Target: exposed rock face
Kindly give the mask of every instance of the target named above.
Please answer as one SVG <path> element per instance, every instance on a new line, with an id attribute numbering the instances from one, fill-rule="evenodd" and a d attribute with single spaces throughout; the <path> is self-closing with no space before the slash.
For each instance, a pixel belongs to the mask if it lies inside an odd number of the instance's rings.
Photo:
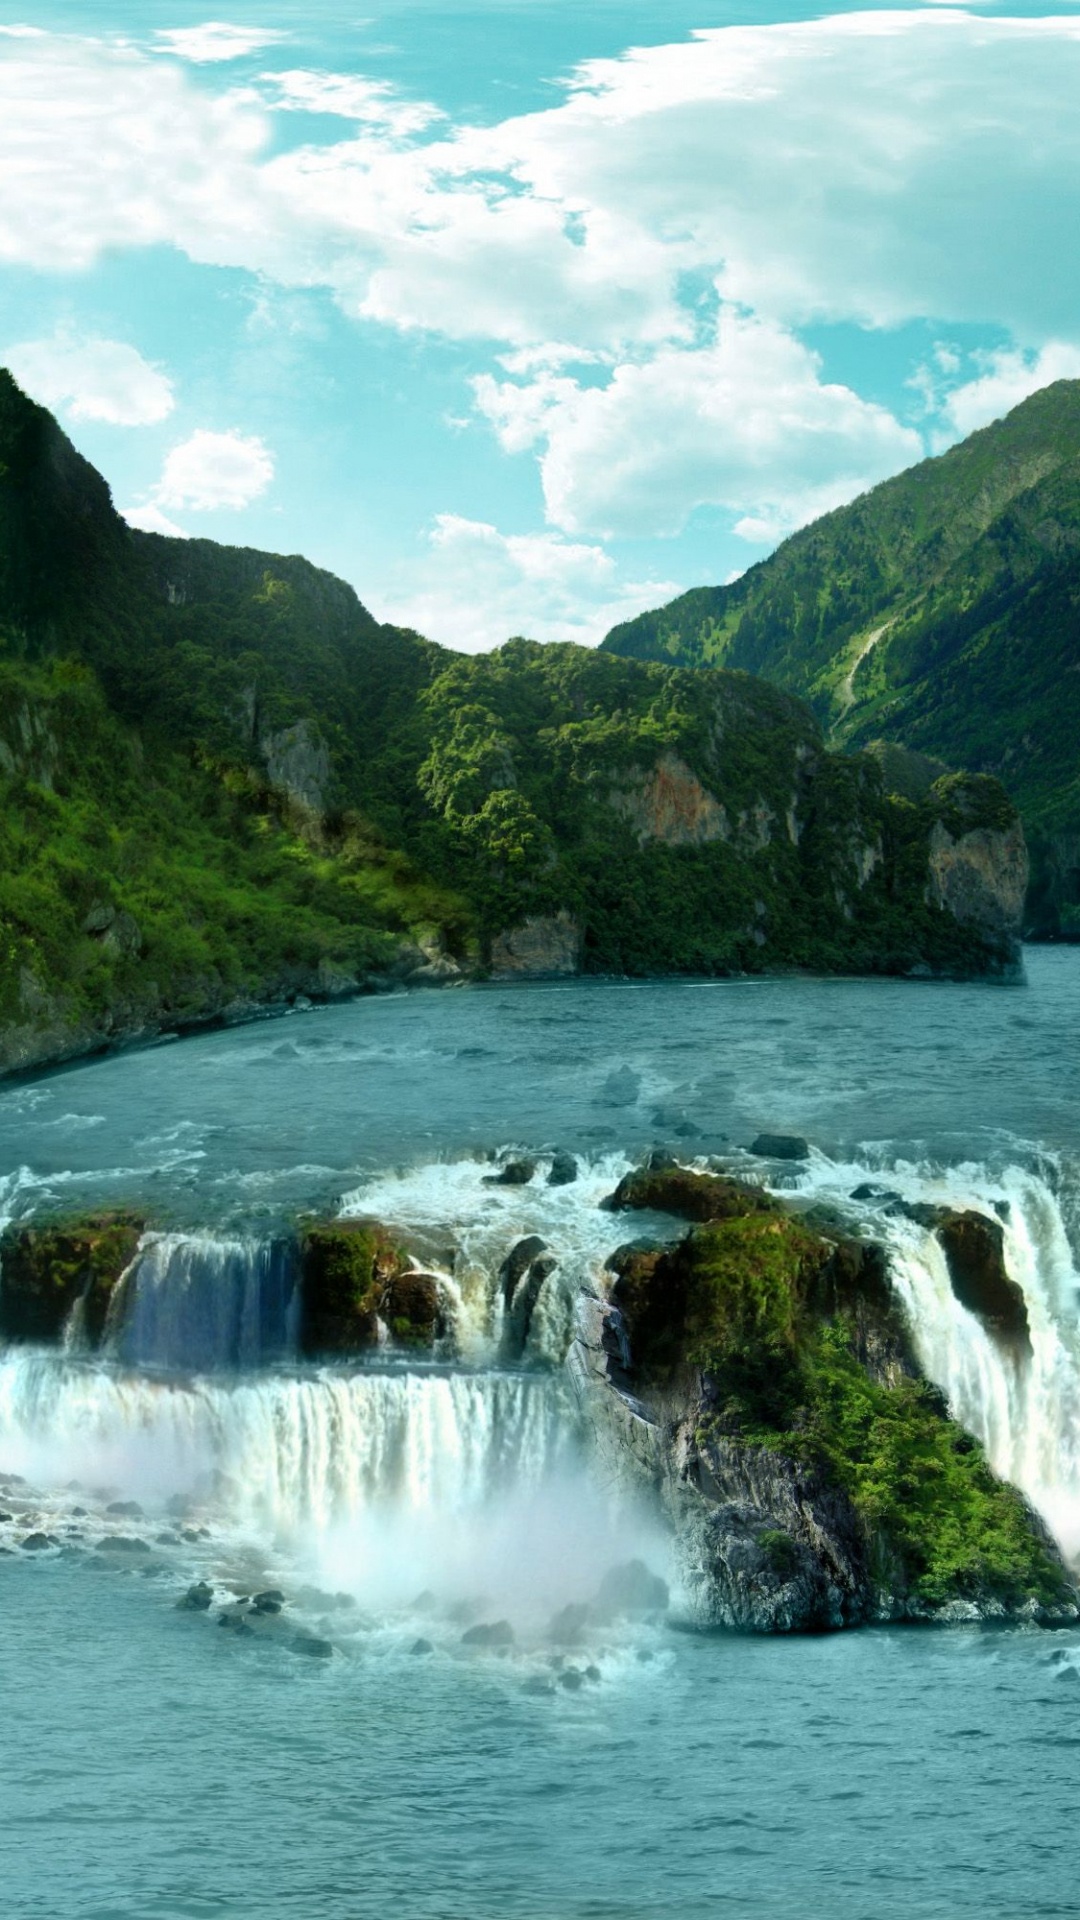
<path id="1" fill-rule="evenodd" d="M 929 858 L 930 892 L 934 904 L 949 911 L 962 926 L 980 926 L 1008 941 L 1019 940 L 1029 874 L 1029 862 L 1023 831 L 1018 821 L 1006 828 L 977 827 L 954 837 L 941 820 L 931 829 Z"/>
<path id="2" fill-rule="evenodd" d="M 114 1289 L 135 1253 L 146 1222 L 126 1213 L 90 1215 L 53 1224 L 10 1228 L 0 1243 L 0 1334 L 12 1341 L 40 1343 L 59 1343 L 76 1304 L 81 1304 L 81 1338 L 93 1348 L 100 1343 Z"/>
<path id="3" fill-rule="evenodd" d="M 724 807 L 677 754 L 664 754 L 652 770 L 628 777 L 610 790 L 610 803 L 614 810 L 627 819 L 637 835 L 640 846 L 654 841 L 667 846 L 701 845 L 731 838 L 732 829 Z"/>
<path id="4" fill-rule="evenodd" d="M 1030 1329 L 1023 1291 L 1007 1272 L 1004 1254 L 1004 1232 L 999 1222 L 977 1212 L 950 1211 L 940 1216 L 935 1229 L 946 1255 L 951 1283 L 957 1299 L 1002 1343 L 1021 1352 L 1030 1351 Z"/>
<path id="5" fill-rule="evenodd" d="M 821 1478 L 770 1450 L 715 1436 L 700 1442 L 689 1420 L 678 1427 L 671 1443 L 665 1498 L 688 1542 L 689 1603 L 697 1625 L 768 1633 L 825 1630 L 860 1624 L 874 1615 L 874 1594 L 868 1571 L 865 1539 L 849 1499 Z"/>
<path id="6" fill-rule="evenodd" d="M 569 912 L 564 910 L 554 915 L 529 917 L 519 925 L 500 934 L 493 940 L 491 960 L 493 978 L 537 978 L 573 975 L 580 970 L 583 938 L 581 927 Z"/>
<path id="7" fill-rule="evenodd" d="M 312 813 L 325 812 L 331 779 L 331 761 L 328 749 L 309 720 L 303 719 L 292 726 L 263 736 L 260 747 L 270 782 Z"/>

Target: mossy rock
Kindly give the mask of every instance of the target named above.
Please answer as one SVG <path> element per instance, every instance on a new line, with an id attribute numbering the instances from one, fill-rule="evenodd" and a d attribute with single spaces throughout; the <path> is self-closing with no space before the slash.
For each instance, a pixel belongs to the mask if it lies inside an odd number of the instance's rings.
<path id="1" fill-rule="evenodd" d="M 336 1221 L 309 1228 L 301 1242 L 302 1294 L 301 1349 L 308 1355 L 362 1351 L 378 1345 L 381 1322 L 398 1344 L 429 1347 L 444 1330 L 441 1294 L 435 1275 L 415 1270 L 409 1255 L 382 1224 L 372 1221 Z"/>
<path id="2" fill-rule="evenodd" d="M 921 1617 L 961 1600 L 1012 1611 L 1075 1606 L 1076 1590 L 1047 1531 L 1017 1490 L 997 1480 L 979 1444 L 952 1419 L 939 1390 L 918 1376 L 880 1251 L 856 1241 L 829 1239 L 779 1211 L 703 1223 L 673 1250 L 626 1247 L 612 1258 L 614 1298 L 625 1319 L 636 1385 L 661 1392 L 697 1373 L 699 1444 L 766 1450 L 806 1469 L 815 1483 L 845 1495 L 859 1521 L 867 1566 L 889 1567 L 889 1598 Z"/>
<path id="3" fill-rule="evenodd" d="M 128 1211 L 94 1213 L 8 1229 L 0 1242 L 0 1333 L 11 1341 L 58 1344 L 77 1301 L 83 1303 L 83 1335 L 92 1347 L 100 1344 L 115 1286 L 134 1256 L 147 1222 Z"/>
<path id="4" fill-rule="evenodd" d="M 673 1164 L 669 1166 L 648 1166 L 627 1174 L 603 1204 L 608 1211 L 645 1210 L 661 1212 L 692 1221 L 702 1222 L 776 1212 L 777 1204 L 763 1189 L 725 1176 L 711 1174 Z"/>

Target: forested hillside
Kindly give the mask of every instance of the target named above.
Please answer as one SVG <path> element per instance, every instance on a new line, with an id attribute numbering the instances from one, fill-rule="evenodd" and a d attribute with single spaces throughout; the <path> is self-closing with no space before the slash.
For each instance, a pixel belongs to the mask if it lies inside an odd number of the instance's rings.
<path id="1" fill-rule="evenodd" d="M 995 782 L 946 777 L 906 799 L 888 796 L 877 759 L 826 754 L 813 714 L 790 694 L 740 673 L 694 670 L 515 640 L 489 656 L 458 656 L 369 615 L 351 588 L 302 560 L 132 532 L 113 510 L 107 487 L 46 414 L 0 374 L 0 845 L 0 1068 L 28 1064 L 131 1035 L 401 980 L 442 981 L 480 973 L 738 971 L 797 965 L 826 970 L 972 973 L 1009 969 L 1024 850 L 1009 801 Z"/>
<path id="2" fill-rule="evenodd" d="M 1028 921 L 1036 932 L 1080 934 L 1080 382 L 1064 381 L 1042 390 L 992 426 L 806 528 L 730 586 L 696 590 L 611 632 L 604 645 L 622 657 L 747 669 L 808 698 L 834 744 L 860 746 L 882 738 L 1003 779 L 1021 807 L 1035 859 Z"/>

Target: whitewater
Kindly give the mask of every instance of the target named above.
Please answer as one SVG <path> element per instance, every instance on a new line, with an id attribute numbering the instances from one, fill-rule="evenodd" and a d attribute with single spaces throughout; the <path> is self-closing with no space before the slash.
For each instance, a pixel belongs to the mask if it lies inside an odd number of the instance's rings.
<path id="1" fill-rule="evenodd" d="M 114 1300 L 102 1352 L 88 1353 L 77 1307 L 60 1350 L 0 1349 L 0 1673 L 14 1716 L 0 1771 L 6 1811 L 0 1858 L 19 1916 L 364 1915 L 650 1920 L 691 1912 L 791 1917 L 827 1900 L 839 1918 L 1075 1912 L 1063 1834 L 1080 1636 L 891 1630 L 779 1647 L 685 1634 L 678 1560 L 659 1517 L 600 1442 L 583 1349 L 605 1259 L 626 1232 L 598 1203 L 650 1146 L 767 1180 L 795 1206 L 826 1207 L 882 1242 L 923 1366 L 1003 1476 L 1022 1486 L 1070 1556 L 1080 1551 L 1080 1068 L 1073 1043 L 1080 951 L 1031 951 L 1025 988 L 809 980 L 566 984 L 388 996 L 110 1058 L 0 1091 L 0 1217 L 6 1226 L 64 1210 L 131 1205 L 149 1224 Z M 299 1360 L 295 1234 L 308 1220 L 372 1216 L 411 1235 L 450 1303 L 445 1337 L 421 1364 L 384 1347 L 360 1364 L 313 1367 Z M 929 1204 L 979 1209 L 1001 1221 L 1007 1264 L 1028 1305 L 1031 1353 L 1006 1353 L 955 1300 L 939 1243 L 911 1212 Z M 671 1609 L 614 1612 L 583 1640 L 556 1625 L 631 1561 L 668 1584 Z M 515 1242 L 536 1234 L 554 1258 L 520 1351 L 507 1324 L 498 1271 Z M 209 1778 L 259 1844 L 209 1858 Z M 761 1129 L 805 1133 L 811 1157 L 785 1166 L 755 1160 L 748 1145 Z M 953 1800 L 948 1884 L 934 1873 L 936 1799 L 946 1777 Z M 248 1595 L 287 1596 L 272 1633 L 239 1632 Z M 518 1190 L 485 1179 L 512 1152 L 537 1154 L 538 1178 Z M 576 1155 L 578 1180 L 549 1188 L 543 1176 L 556 1148 Z M 43 1806 L 65 1845 L 26 1851 Z M 137 1779 L 145 1816 L 134 1836 L 120 1783 Z M 175 1603 L 201 1582 L 215 1595 L 213 1616 Z M 679 1224 L 654 1216 L 634 1230 L 677 1235 Z M 36 1555 L 17 1545 L 33 1529 L 48 1543 Z"/>

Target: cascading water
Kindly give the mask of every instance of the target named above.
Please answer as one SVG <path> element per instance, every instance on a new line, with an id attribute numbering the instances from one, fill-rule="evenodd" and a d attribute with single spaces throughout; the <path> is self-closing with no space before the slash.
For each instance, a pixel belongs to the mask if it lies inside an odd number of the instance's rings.
<path id="1" fill-rule="evenodd" d="M 120 1363 L 133 1368 L 200 1372 L 252 1368 L 284 1360 L 295 1353 L 299 1298 L 295 1253 L 291 1242 L 221 1239 L 208 1236 L 148 1235 L 115 1294 L 107 1336 L 108 1349 Z"/>
<path id="2" fill-rule="evenodd" d="M 865 1163 L 837 1164 L 815 1154 L 807 1171 L 785 1187 L 839 1207 L 888 1247 L 893 1283 L 904 1305 L 920 1362 L 929 1377 L 945 1392 L 955 1418 L 981 1441 L 996 1472 L 1025 1491 L 1070 1555 L 1080 1550 L 1080 1277 L 1068 1234 L 1072 1199 L 1067 1171 L 1037 1156 L 1035 1166 L 1005 1163 L 999 1173 L 970 1161 L 951 1168 L 880 1160 L 870 1171 L 905 1203 L 978 1211 L 1001 1222 L 1007 1270 L 1023 1291 L 1031 1337 L 1030 1354 L 1001 1345 L 955 1297 L 943 1248 L 933 1231 L 897 1210 L 888 1197 L 855 1204 L 851 1192 L 868 1178 Z"/>

